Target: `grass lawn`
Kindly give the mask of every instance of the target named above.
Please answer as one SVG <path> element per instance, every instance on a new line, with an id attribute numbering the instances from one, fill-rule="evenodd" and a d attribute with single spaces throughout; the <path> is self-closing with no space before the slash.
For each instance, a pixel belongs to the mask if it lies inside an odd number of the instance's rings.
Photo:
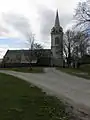
<path id="1" fill-rule="evenodd" d="M 81 65 L 80 68 L 58 68 L 56 69 L 66 73 L 76 76 L 81 77 L 86 79 L 90 79 L 90 65 L 88 64 L 86 65 Z"/>
<path id="2" fill-rule="evenodd" d="M 56 98 L 51 96 L 46 95 L 45 93 L 41 91 L 42 90 L 38 88 L 33 86 L 28 83 L 24 81 L 19 79 L 12 76 L 1 74 L 0 75 L 0 120 L 72 120 L 69 118 L 71 118 L 70 114 L 65 112 L 66 105 Z"/>
<path id="3" fill-rule="evenodd" d="M 43 67 L 32 67 L 32 69 L 31 69 L 27 67 L 23 67 L 19 68 L 20 67 L 16 68 L 0 68 L 3 70 L 11 70 L 19 72 L 32 73 L 44 73 L 44 71 Z"/>

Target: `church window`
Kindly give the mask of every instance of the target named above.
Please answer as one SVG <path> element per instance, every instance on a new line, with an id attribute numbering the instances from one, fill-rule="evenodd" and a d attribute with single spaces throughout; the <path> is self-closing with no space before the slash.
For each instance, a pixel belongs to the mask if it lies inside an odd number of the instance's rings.
<path id="1" fill-rule="evenodd" d="M 59 38 L 57 36 L 55 39 L 55 44 L 59 44 Z"/>

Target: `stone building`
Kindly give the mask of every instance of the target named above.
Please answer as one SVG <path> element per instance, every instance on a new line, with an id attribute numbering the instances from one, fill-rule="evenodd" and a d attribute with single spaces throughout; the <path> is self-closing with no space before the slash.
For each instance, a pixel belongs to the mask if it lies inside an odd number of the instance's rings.
<path id="1" fill-rule="evenodd" d="M 52 57 L 51 61 L 51 65 L 58 66 L 63 66 L 63 30 L 61 26 L 60 25 L 59 21 L 58 10 L 56 14 L 55 24 L 53 28 L 51 30 L 51 48 L 52 56 L 50 57 Z"/>
<path id="2" fill-rule="evenodd" d="M 23 64 L 27 64 L 31 63 L 31 64 L 46 65 L 50 65 L 50 61 L 51 57 L 50 59 L 51 54 L 51 50 L 49 49 L 38 49 L 34 50 L 8 50 L 5 55 L 3 59 L 3 63 L 7 65 L 12 64 L 12 65 Z"/>
<path id="3" fill-rule="evenodd" d="M 30 63 L 30 61 L 33 63 L 37 63 L 38 61 L 44 64 L 44 65 L 55 66 L 61 66 L 62 68 L 63 64 L 63 30 L 61 26 L 60 27 L 58 12 L 57 10 L 55 21 L 55 24 L 53 28 L 51 30 L 51 49 L 45 49 L 37 50 L 39 49 L 33 50 L 8 50 L 5 55 L 3 61 L 3 63 L 11 64 L 12 63 Z"/>

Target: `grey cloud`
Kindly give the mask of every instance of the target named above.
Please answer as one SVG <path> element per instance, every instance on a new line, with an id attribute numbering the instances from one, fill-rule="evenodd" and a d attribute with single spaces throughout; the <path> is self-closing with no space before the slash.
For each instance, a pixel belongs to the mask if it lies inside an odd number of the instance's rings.
<path id="1" fill-rule="evenodd" d="M 4 25 L 0 25 L 0 36 L 2 36 L 9 33 L 9 30 L 7 28 L 6 29 Z"/>
<path id="2" fill-rule="evenodd" d="M 63 14 L 59 15 L 60 17 L 60 21 L 61 25 L 63 28 L 64 30 L 66 26 L 72 21 L 73 17 L 73 15 L 71 14 Z"/>
<path id="3" fill-rule="evenodd" d="M 53 10 L 52 12 L 52 10 L 47 8 L 48 7 L 43 6 L 39 6 L 38 15 L 39 13 L 40 23 L 40 30 L 43 41 L 48 40 L 49 36 L 50 38 L 50 33 L 51 29 L 54 25 L 55 18 L 55 14 Z M 72 14 L 60 14 L 62 15 L 59 14 L 60 19 L 60 23 L 63 28 L 65 28 L 67 25 L 68 24 L 71 22 L 72 18 Z M 47 42 L 50 43 L 50 41 Z"/>
<path id="4" fill-rule="evenodd" d="M 53 11 L 49 9 L 44 6 L 39 6 L 38 12 L 40 23 L 40 32 L 43 40 L 47 39 L 45 40 L 47 40 L 49 36 L 50 32 L 51 29 L 54 23 L 54 12 Z"/>
<path id="5" fill-rule="evenodd" d="M 27 32 L 30 33 L 31 33 L 31 29 L 28 18 L 27 18 L 24 16 L 20 14 L 10 13 L 12 14 L 8 13 L 10 14 L 4 14 L 3 17 L 4 21 L 8 24 L 12 26 L 15 30 L 19 32 L 23 35 L 25 36 L 23 37 L 28 37 L 26 36 Z"/>
<path id="6" fill-rule="evenodd" d="M 51 29 L 54 25 L 55 17 L 55 12 L 52 10 L 44 6 L 38 6 L 38 13 L 40 25 L 40 34 L 41 38 L 40 40 L 41 42 L 45 42 L 46 44 L 50 44 L 50 33 Z M 28 18 L 27 18 L 24 16 L 20 14 L 10 13 L 9 14 L 5 14 L 3 15 L 3 19 L 4 19 L 6 23 L 13 27 L 15 30 L 19 32 L 26 38 L 28 37 L 27 34 L 27 32 L 31 33 L 32 29 L 31 31 L 31 28 Z M 64 29 L 65 27 L 72 19 L 72 15 L 70 14 L 62 14 L 60 15 L 59 13 L 60 19 L 61 27 L 62 25 Z"/>

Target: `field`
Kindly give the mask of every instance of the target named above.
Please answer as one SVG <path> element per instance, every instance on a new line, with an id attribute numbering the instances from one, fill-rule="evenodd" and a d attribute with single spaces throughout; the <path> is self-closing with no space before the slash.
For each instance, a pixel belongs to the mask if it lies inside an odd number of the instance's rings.
<path id="1" fill-rule="evenodd" d="M 30 73 L 44 73 L 44 71 L 43 67 L 31 67 L 33 68 L 27 67 L 20 67 L 16 68 L 1 68 L 1 70 L 11 70 L 19 72 Z"/>
<path id="2" fill-rule="evenodd" d="M 56 68 L 56 69 L 69 74 L 83 78 L 90 80 L 90 64 L 85 64 L 87 65 L 81 65 L 80 68 L 58 68 L 60 67 Z"/>
<path id="3" fill-rule="evenodd" d="M 46 93 L 44 92 L 42 92 L 42 90 L 20 79 L 16 78 L 15 77 L 3 74 L 0 74 L 0 120 L 71 120 L 71 114 L 67 113 L 66 112 L 66 108 L 67 106 L 61 101 L 54 97 L 46 95 Z"/>

